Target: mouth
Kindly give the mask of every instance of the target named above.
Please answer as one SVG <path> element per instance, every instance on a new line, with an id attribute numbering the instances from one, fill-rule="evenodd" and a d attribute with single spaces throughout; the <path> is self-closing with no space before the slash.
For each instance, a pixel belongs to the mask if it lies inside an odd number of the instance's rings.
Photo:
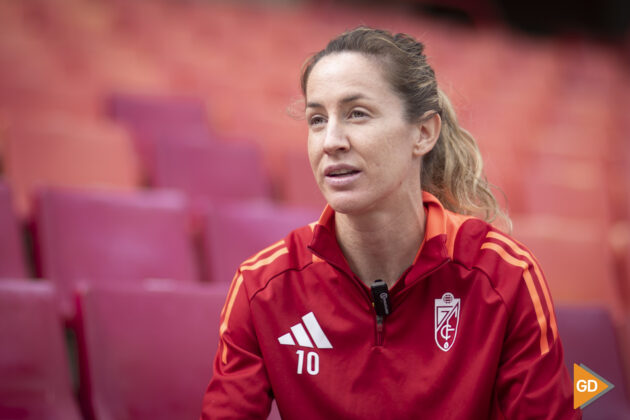
<path id="1" fill-rule="evenodd" d="M 326 184 L 330 187 L 336 189 L 343 189 L 350 188 L 358 180 L 361 175 L 362 171 L 351 165 L 345 164 L 336 164 L 326 167 L 324 172 Z"/>
<path id="2" fill-rule="evenodd" d="M 337 178 L 348 177 L 346 176 L 351 176 L 360 172 L 359 170 L 353 169 L 340 169 L 336 170 L 328 171 L 326 174 L 327 177 Z"/>

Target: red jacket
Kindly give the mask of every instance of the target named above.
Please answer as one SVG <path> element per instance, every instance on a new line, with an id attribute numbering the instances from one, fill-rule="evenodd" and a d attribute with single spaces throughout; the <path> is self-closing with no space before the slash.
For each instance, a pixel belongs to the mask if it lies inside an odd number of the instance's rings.
<path id="1" fill-rule="evenodd" d="M 284 419 L 502 419 L 581 419 L 581 411 L 572 409 L 572 383 L 563 362 L 563 353 L 548 287 L 535 259 L 526 248 L 481 220 L 446 211 L 435 197 L 423 192 L 427 221 L 424 241 L 413 263 L 389 291 L 392 310 L 379 329 L 370 291 L 351 270 L 340 249 L 334 233 L 334 211 L 327 206 L 319 221 L 298 230 L 244 262 L 235 275 L 221 318 L 219 350 L 214 363 L 214 372 L 204 397 L 202 419 L 264 419 L 274 397 Z"/>

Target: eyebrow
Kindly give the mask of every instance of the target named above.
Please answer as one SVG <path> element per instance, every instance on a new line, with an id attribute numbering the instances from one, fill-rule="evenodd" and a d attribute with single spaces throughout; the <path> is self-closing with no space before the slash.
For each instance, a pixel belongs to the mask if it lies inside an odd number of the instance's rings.
<path id="1" fill-rule="evenodd" d="M 355 101 L 356 100 L 366 98 L 363 94 L 354 94 L 341 99 L 341 103 L 344 104 Z M 309 102 L 306 104 L 306 108 L 314 108 L 323 107 L 321 104 L 314 102 Z"/>

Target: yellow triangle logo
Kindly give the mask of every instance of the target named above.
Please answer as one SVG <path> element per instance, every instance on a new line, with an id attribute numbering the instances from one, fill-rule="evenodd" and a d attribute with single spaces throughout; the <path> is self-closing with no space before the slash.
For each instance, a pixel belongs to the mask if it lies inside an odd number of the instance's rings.
<path id="1" fill-rule="evenodd" d="M 583 364 L 580 365 L 574 364 L 573 386 L 574 390 L 574 408 L 582 407 L 582 409 L 615 387 L 609 382 L 592 371 Z"/>

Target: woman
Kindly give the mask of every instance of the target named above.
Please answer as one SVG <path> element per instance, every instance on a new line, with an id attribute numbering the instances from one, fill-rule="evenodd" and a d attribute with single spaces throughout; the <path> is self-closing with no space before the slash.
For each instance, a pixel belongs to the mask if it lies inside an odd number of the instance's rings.
<path id="1" fill-rule="evenodd" d="M 301 78 L 309 129 L 308 152 L 315 178 L 328 204 L 319 221 L 298 230 L 243 263 L 234 278 L 222 315 L 220 344 L 211 381 L 205 394 L 202 418 L 265 418 L 274 397 L 284 419 L 443 419 L 522 418 L 559 419 L 580 418 L 580 412 L 572 409 L 572 386 L 565 366 L 548 287 L 535 260 L 528 250 L 486 222 L 501 213 L 482 175 L 480 155 L 472 137 L 459 127 L 447 98 L 438 88 L 433 70 L 426 62 L 422 45 L 409 36 L 361 27 L 341 35 L 307 62 Z"/>

